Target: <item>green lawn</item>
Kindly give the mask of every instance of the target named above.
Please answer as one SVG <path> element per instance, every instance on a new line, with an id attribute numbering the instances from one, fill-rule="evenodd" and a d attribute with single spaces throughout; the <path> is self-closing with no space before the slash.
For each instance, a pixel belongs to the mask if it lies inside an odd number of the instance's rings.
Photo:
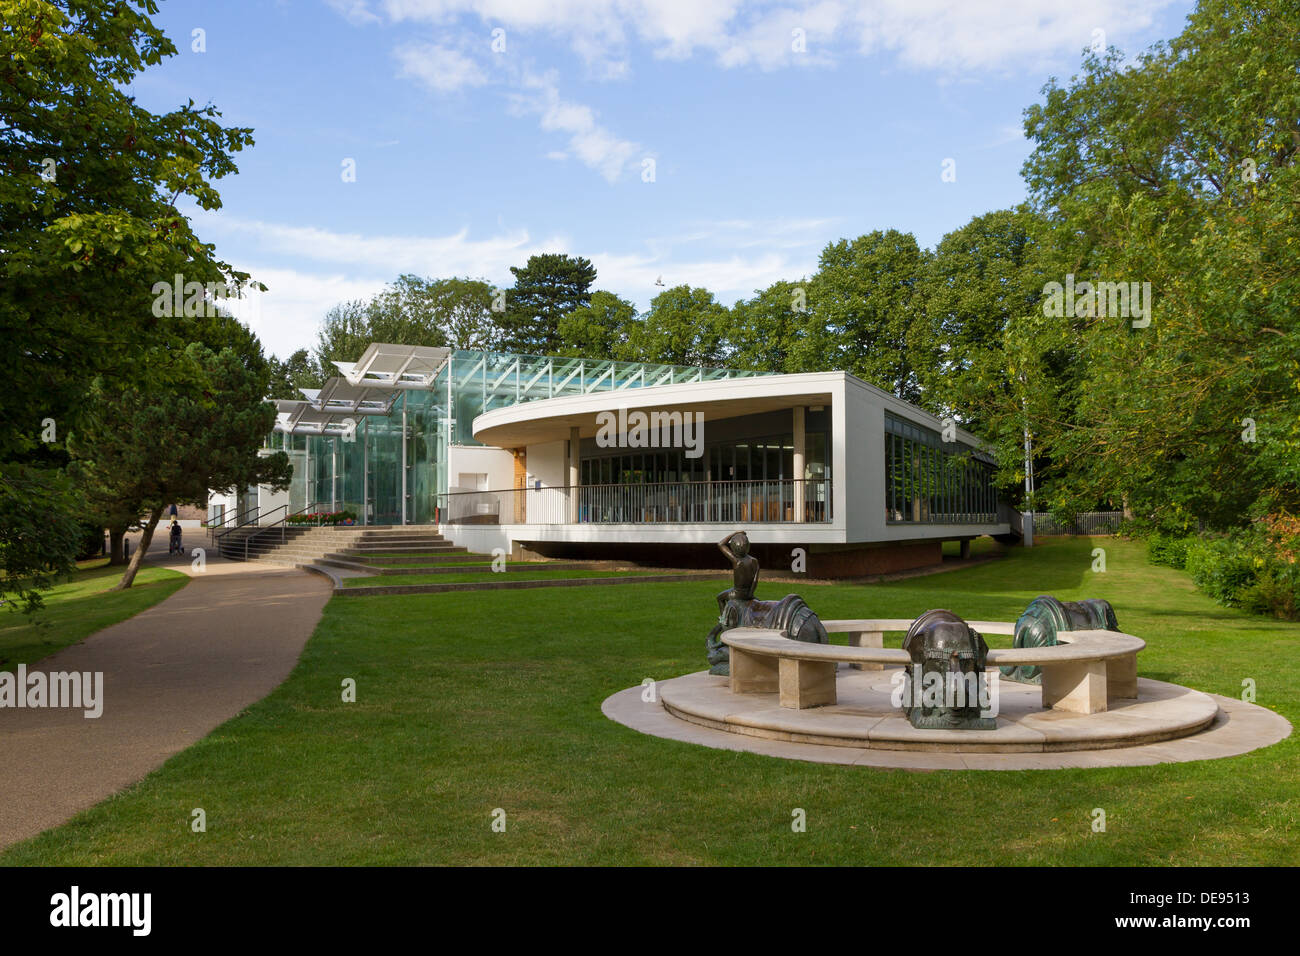
<path id="1" fill-rule="evenodd" d="M 344 586 L 375 586 L 466 583 L 488 582 L 492 583 L 523 580 L 552 579 L 567 580 L 572 579 L 673 574 L 672 569 L 647 569 L 612 571 L 582 569 L 572 570 L 530 570 L 526 572 L 493 572 L 489 570 L 441 574 L 382 576 L 343 579 Z"/>
<path id="2" fill-rule="evenodd" d="M 19 612 L 0 611 L 0 670 L 14 670 L 19 663 L 32 663 L 66 646 L 79 642 L 95 632 L 126 619 L 168 597 L 186 583 L 188 576 L 167 568 L 143 566 L 130 589 L 120 592 L 108 591 L 121 579 L 123 567 L 110 568 L 105 559 L 83 562 L 67 580 L 44 594 L 45 608 L 29 617 Z"/>
<path id="3" fill-rule="evenodd" d="M 659 584 L 409 596 L 331 601 L 295 672 L 281 688 L 119 796 L 0 856 L 0 864 L 905 864 L 1293 864 L 1300 859 L 1300 743 L 1294 737 L 1265 750 L 1231 759 L 1143 768 L 1017 772 L 912 772 L 794 762 L 646 737 L 600 714 L 601 700 L 619 689 L 702 669 L 718 581 L 684 581 Z M 1100 538 L 1059 540 L 969 569 L 867 586 L 805 586 L 799 589 L 822 617 L 908 617 L 943 606 L 972 619 L 1011 620 L 1037 594 L 1110 599 L 1122 628 L 1149 641 L 1139 660 L 1140 674 L 1234 697 L 1247 676 L 1258 681 L 1259 702 L 1300 719 L 1300 627 L 1220 608 L 1194 591 L 1184 573 L 1147 565 L 1141 544 Z M 208 833 L 190 832 L 190 811 L 206 810 Z M 340 682 L 354 677 L 359 701 L 340 702 Z M 1096 546 L 1106 548 L 1107 573 L 1089 571 Z M 807 833 L 791 832 L 792 809 L 807 811 Z M 1092 810 L 1107 812 L 1107 833 L 1091 832 Z M 768 582 L 759 597 L 776 598 L 795 587 Z M 507 832 L 491 830 L 493 809 L 506 810 Z"/>

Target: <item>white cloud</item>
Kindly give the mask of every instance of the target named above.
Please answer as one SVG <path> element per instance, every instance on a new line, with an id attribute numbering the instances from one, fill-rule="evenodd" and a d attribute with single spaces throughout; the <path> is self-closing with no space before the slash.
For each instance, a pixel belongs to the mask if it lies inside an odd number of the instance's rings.
<path id="1" fill-rule="evenodd" d="M 381 22 L 383 18 L 373 12 L 366 0 L 326 0 L 327 5 L 339 13 L 351 23 L 358 25 Z"/>
<path id="2" fill-rule="evenodd" d="M 440 93 L 453 92 L 465 87 L 480 86 L 488 82 L 488 77 L 484 70 L 471 58 L 458 50 L 436 44 L 408 44 L 397 49 L 394 54 L 399 64 L 399 76 L 415 78 L 428 87 Z"/>
<path id="3" fill-rule="evenodd" d="M 770 69 L 793 65 L 827 64 L 844 55 L 891 53 L 907 66 L 946 72 L 1001 69 L 1010 62 L 1037 63 L 1049 56 L 1076 53 L 1091 42 L 1093 29 L 1104 29 L 1113 43 L 1152 24 L 1155 14 L 1179 0 L 901 0 L 797 0 L 749 3 L 732 0 L 373 0 L 368 5 L 356 0 L 331 0 L 335 5 L 355 6 L 393 21 L 427 22 L 444 28 L 475 18 L 480 24 L 465 31 L 500 26 L 509 32 L 542 32 L 561 37 L 583 61 L 600 72 L 612 63 L 618 76 L 626 67 L 626 50 L 634 37 L 659 57 L 682 59 L 704 52 L 725 68 L 748 66 Z M 804 29 L 809 49 L 802 55 L 791 50 L 792 29 Z"/>
<path id="4" fill-rule="evenodd" d="M 312 273 L 237 262 L 237 267 L 249 272 L 268 287 L 266 292 L 248 292 L 244 299 L 226 301 L 230 311 L 258 335 L 266 352 L 284 359 L 300 348 L 311 349 L 315 344 L 321 320 L 330 308 L 342 302 L 355 299 L 367 299 L 380 291 L 389 279 L 369 278 L 354 278 L 335 272 Z"/>
<path id="5" fill-rule="evenodd" d="M 480 278 L 504 287 L 513 282 L 509 268 L 524 263 L 530 255 L 547 252 L 588 255 L 598 270 L 597 285 L 631 299 L 643 308 L 663 289 L 654 283 L 662 276 L 666 287 L 682 284 L 706 287 L 726 304 L 782 279 L 796 280 L 814 271 L 818 253 L 832 232 L 832 219 L 719 220 L 688 224 L 689 233 L 646 240 L 643 251 L 604 251 L 590 255 L 562 235 L 535 240 L 525 228 L 508 229 L 497 235 L 474 240 L 465 229 L 446 236 L 372 236 L 238 218 L 223 213 L 194 212 L 195 228 L 238 250 L 231 262 L 268 287 L 267 293 L 250 293 L 248 300 L 231 302 L 232 311 L 257 333 L 269 352 L 284 358 L 297 349 L 313 346 L 320 322 L 329 308 L 343 301 L 369 298 L 403 272 L 435 277 L 464 276 Z"/>
<path id="6" fill-rule="evenodd" d="M 275 256 L 346 266 L 355 271 L 362 269 L 392 278 L 403 272 L 442 276 L 459 275 L 490 278 L 509 277 L 508 266 L 519 264 L 535 252 L 554 251 L 551 247 L 564 244 L 564 240 L 554 237 L 535 242 L 526 230 L 518 229 L 484 239 L 470 239 L 467 228 L 446 236 L 367 236 L 356 233 L 342 233 L 311 226 L 296 226 L 240 219 L 222 214 L 195 215 L 196 228 L 240 239 L 242 244 L 251 244 L 263 258 Z"/>
<path id="7" fill-rule="evenodd" d="M 598 122 L 595 113 L 587 106 L 562 99 L 552 74 L 540 76 L 525 73 L 520 83 L 521 90 L 511 96 L 515 111 L 537 114 L 542 131 L 563 133 L 568 135 L 567 153 L 598 172 L 609 182 L 617 181 L 631 162 L 646 151 L 636 143 L 620 137 Z M 558 158 L 555 151 L 550 154 L 551 158 Z"/>

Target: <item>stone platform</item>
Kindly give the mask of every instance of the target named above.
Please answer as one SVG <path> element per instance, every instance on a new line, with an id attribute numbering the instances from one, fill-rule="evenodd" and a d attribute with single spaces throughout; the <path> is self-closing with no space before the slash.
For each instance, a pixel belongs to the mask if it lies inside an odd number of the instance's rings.
<path id="1" fill-rule="evenodd" d="M 643 687 L 630 688 L 608 698 L 601 708 L 608 717 L 647 734 L 723 749 L 742 750 L 808 761 L 917 769 L 1041 769 L 1152 764 L 1232 756 L 1277 742 L 1290 734 L 1290 723 L 1265 708 L 1163 682 L 1139 678 L 1137 699 L 1120 701 L 1103 713 L 1083 715 L 1042 708 L 1040 687 L 1000 680 L 996 730 L 916 730 L 891 701 L 893 667 L 878 671 L 856 671 L 841 667 L 837 676 L 837 704 L 801 710 L 781 707 L 775 694 L 732 694 L 728 679 L 701 672 L 657 683 L 655 703 L 642 701 Z"/>

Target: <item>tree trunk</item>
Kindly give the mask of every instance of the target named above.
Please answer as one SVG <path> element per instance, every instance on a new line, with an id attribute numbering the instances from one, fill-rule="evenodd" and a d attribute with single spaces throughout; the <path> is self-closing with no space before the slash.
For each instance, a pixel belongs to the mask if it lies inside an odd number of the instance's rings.
<path id="1" fill-rule="evenodd" d="M 127 562 L 123 549 L 123 544 L 125 536 L 125 529 L 110 529 L 109 534 L 109 566 L 118 566 L 126 564 Z"/>
<path id="2" fill-rule="evenodd" d="M 159 506 L 152 511 L 148 522 L 144 527 L 142 536 L 134 554 L 133 554 L 122 579 L 112 590 L 122 590 L 130 588 L 151 542 L 154 531 L 162 515 L 163 507 Z"/>

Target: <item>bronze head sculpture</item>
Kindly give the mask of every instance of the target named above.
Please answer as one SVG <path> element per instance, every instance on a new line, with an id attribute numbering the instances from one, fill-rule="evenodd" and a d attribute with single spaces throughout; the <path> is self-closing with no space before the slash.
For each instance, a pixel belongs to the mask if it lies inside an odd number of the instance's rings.
<path id="1" fill-rule="evenodd" d="M 909 653 L 912 662 L 903 679 L 903 706 L 912 726 L 921 729 L 996 729 L 995 718 L 982 713 L 990 696 L 985 671 L 988 647 L 983 637 L 953 612 L 941 609 L 929 611 L 914 620 L 903 642 L 903 649 Z"/>

